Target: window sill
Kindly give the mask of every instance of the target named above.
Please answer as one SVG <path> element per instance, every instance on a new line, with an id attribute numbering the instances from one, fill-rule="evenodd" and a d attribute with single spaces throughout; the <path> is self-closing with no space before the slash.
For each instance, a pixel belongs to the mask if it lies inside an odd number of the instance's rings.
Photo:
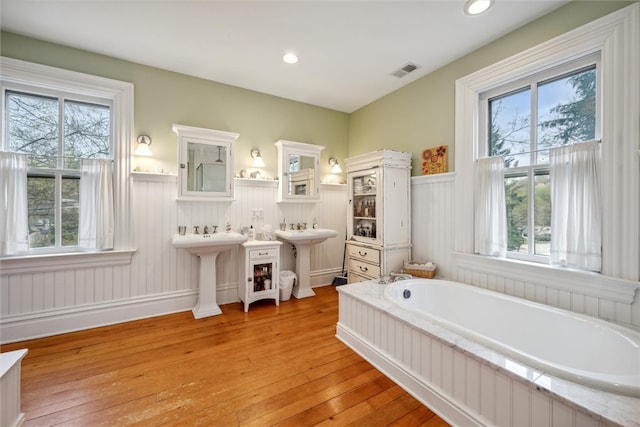
<path id="1" fill-rule="evenodd" d="M 57 271 L 78 268 L 113 266 L 130 264 L 135 250 L 130 248 L 129 250 L 120 250 L 97 252 L 80 252 L 57 254 L 29 255 L 25 256 L 8 257 L 0 259 L 0 275 L 9 275 L 29 273 Z"/>
<path id="2" fill-rule="evenodd" d="M 527 281 L 556 289 L 583 294 L 627 304 L 633 303 L 636 290 L 640 287 L 640 282 L 605 276 L 601 274 L 511 259 L 491 257 L 473 254 L 459 253 L 454 253 L 457 266 L 486 274 L 497 274 L 513 280 L 523 281 L 525 277 Z"/>

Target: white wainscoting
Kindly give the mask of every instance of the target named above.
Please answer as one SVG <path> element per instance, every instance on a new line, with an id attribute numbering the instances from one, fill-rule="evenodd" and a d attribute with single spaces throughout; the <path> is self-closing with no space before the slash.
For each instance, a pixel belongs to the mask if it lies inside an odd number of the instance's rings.
<path id="1" fill-rule="evenodd" d="M 449 278 L 454 277 L 453 260 L 451 255 L 453 234 L 453 221 L 452 217 L 454 194 L 455 173 L 443 173 L 445 174 L 428 175 L 412 178 L 411 182 L 412 206 L 412 259 L 420 262 L 431 261 L 438 265 L 437 276 Z"/>
<path id="2" fill-rule="evenodd" d="M 311 252 L 312 287 L 327 284 L 341 272 L 346 222 L 347 191 L 345 185 L 322 185 L 318 204 L 276 204 L 277 185 L 276 181 L 236 179 L 235 200 L 228 202 L 177 202 L 177 177 L 169 175 L 134 173 L 133 221 L 135 250 L 130 264 L 106 265 L 84 265 L 80 268 L 52 266 L 50 270 L 26 271 L 17 269 L 13 272 L 3 270 L 0 279 L 0 341 L 6 343 L 191 309 L 196 303 L 199 259 L 183 250 L 176 250 L 171 243 L 178 225 L 187 225 L 190 233 L 194 225 L 218 225 L 222 231 L 228 219 L 235 229 L 253 224 L 258 232 L 267 223 L 275 229 L 284 217 L 289 222 L 307 222 L 310 227 L 315 217 L 320 227 L 338 230 L 338 236 L 314 247 Z M 217 281 L 217 300 L 221 304 L 238 301 L 237 248 L 220 254 L 218 258 Z M 282 245 L 282 269 L 294 269 L 295 261 L 290 245 Z M 252 221 L 250 209 L 263 209 L 263 218 Z"/>
<path id="3" fill-rule="evenodd" d="M 495 265 L 488 265 L 480 259 L 470 262 L 468 254 L 458 255 L 454 253 L 455 185 L 456 173 L 412 177 L 412 224 L 413 260 L 428 260 L 438 264 L 437 275 L 442 278 L 469 284 L 584 314 L 615 322 L 636 329 L 640 329 L 640 305 L 636 282 L 619 280 L 595 274 L 583 274 L 584 279 L 565 280 L 560 272 L 544 271 L 539 274 L 531 274 L 523 267 L 519 276 L 513 274 L 518 267 L 501 268 Z M 612 292 L 594 292 L 592 288 L 599 287 L 603 283 L 612 283 Z M 574 284 L 580 280 L 584 291 Z M 529 270 L 536 267 L 527 266 Z M 616 291 L 622 288 L 623 292 Z"/>

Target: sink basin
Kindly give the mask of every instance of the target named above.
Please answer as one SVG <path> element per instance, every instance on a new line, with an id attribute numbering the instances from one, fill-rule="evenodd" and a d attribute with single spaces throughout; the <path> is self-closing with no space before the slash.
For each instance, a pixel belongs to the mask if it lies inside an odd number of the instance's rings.
<path id="1" fill-rule="evenodd" d="M 219 252 L 230 248 L 235 245 L 242 243 L 247 240 L 247 237 L 236 232 L 223 232 L 225 233 L 205 234 L 197 234 L 181 235 L 177 234 L 174 236 L 173 243 L 174 247 L 185 249 L 191 253 L 198 254 L 210 252 Z"/>
<path id="2" fill-rule="evenodd" d="M 275 233 L 278 238 L 294 245 L 311 245 L 324 242 L 328 238 L 332 238 L 337 236 L 337 231 L 329 229 L 308 229 L 306 230 L 288 230 L 284 231 L 280 230 L 276 230 Z"/>
<path id="3" fill-rule="evenodd" d="M 296 271 L 298 278 L 298 285 L 294 287 L 292 294 L 297 298 L 309 297 L 315 295 L 310 285 L 310 248 L 312 245 L 324 242 L 327 238 L 333 238 L 337 236 L 337 231 L 329 229 L 309 229 L 305 230 L 276 230 L 275 234 L 278 239 L 296 246 L 297 253 L 296 260 Z"/>
<path id="4" fill-rule="evenodd" d="M 245 241 L 247 237 L 235 232 L 223 232 L 225 233 L 207 234 L 175 235 L 173 239 L 173 244 L 175 248 L 183 249 L 200 258 L 200 262 L 198 279 L 199 293 L 197 305 L 192 310 L 193 314 L 196 319 L 221 314 L 221 310 L 217 304 L 216 297 L 216 260 L 219 253 L 228 250 L 237 245 Z"/>

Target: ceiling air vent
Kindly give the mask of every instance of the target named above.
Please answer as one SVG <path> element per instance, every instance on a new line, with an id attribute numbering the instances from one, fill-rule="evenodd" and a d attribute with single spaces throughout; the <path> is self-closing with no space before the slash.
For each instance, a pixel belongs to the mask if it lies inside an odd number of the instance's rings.
<path id="1" fill-rule="evenodd" d="M 391 74 L 399 78 L 403 77 L 408 74 L 420 67 L 417 64 L 409 63 L 404 66 Z"/>

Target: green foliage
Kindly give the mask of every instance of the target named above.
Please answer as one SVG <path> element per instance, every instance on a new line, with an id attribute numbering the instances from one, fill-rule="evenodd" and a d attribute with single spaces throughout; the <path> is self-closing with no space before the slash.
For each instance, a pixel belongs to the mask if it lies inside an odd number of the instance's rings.
<path id="1" fill-rule="evenodd" d="M 9 150 L 29 154 L 28 163 L 29 169 L 27 187 L 28 219 L 31 247 L 56 247 L 56 234 L 60 234 L 60 246 L 74 246 L 78 244 L 79 208 L 79 170 L 82 158 L 109 158 L 111 151 L 111 114 L 109 106 L 9 91 L 6 95 L 7 146 Z M 63 122 L 60 123 L 60 108 L 63 108 Z M 56 194 L 61 194 L 57 201 Z M 63 156 L 62 162 L 58 157 Z"/>
<path id="2" fill-rule="evenodd" d="M 519 251 L 533 244 L 534 232 L 536 241 L 545 241 L 550 238 L 551 212 L 551 200 L 548 170 L 544 165 L 540 167 L 515 169 L 511 176 L 505 177 L 505 194 L 507 217 L 508 251 Z M 596 69 L 588 69 L 550 82 L 560 86 L 564 84 L 571 85 L 573 95 L 548 110 L 548 116 L 538 124 L 540 142 L 537 148 L 557 146 L 594 139 L 596 119 Z M 529 141 L 521 141 L 523 133 L 527 133 L 530 124 L 528 117 L 520 117 L 517 111 L 511 113 L 512 117 L 501 117 L 505 112 L 502 106 L 503 99 L 506 103 L 512 93 L 500 98 L 496 98 L 490 101 L 490 155 L 495 156 L 505 156 L 505 168 L 518 168 L 518 162 L 514 156 L 516 147 Z M 533 203 L 533 223 L 529 224 L 529 203 Z M 547 93 L 561 100 L 563 95 L 556 95 L 550 86 Z M 534 178 L 533 197 L 529 196 L 530 182 Z M 530 145 L 528 150 L 535 149 Z"/>
<path id="3" fill-rule="evenodd" d="M 507 249 L 510 251 L 519 251 L 521 246 L 526 242 L 524 235 L 527 229 L 528 224 L 527 203 L 527 194 L 526 175 L 525 177 L 507 178 L 505 181 L 505 194 L 507 221 Z"/>
<path id="4" fill-rule="evenodd" d="M 591 140 L 595 138 L 596 92 L 596 70 L 593 69 L 572 75 L 568 80 L 575 91 L 575 96 L 570 102 L 556 105 L 551 111 L 552 117 L 540 123 L 541 130 L 545 131 L 542 145 L 549 146 L 567 145 L 571 143 Z"/>

